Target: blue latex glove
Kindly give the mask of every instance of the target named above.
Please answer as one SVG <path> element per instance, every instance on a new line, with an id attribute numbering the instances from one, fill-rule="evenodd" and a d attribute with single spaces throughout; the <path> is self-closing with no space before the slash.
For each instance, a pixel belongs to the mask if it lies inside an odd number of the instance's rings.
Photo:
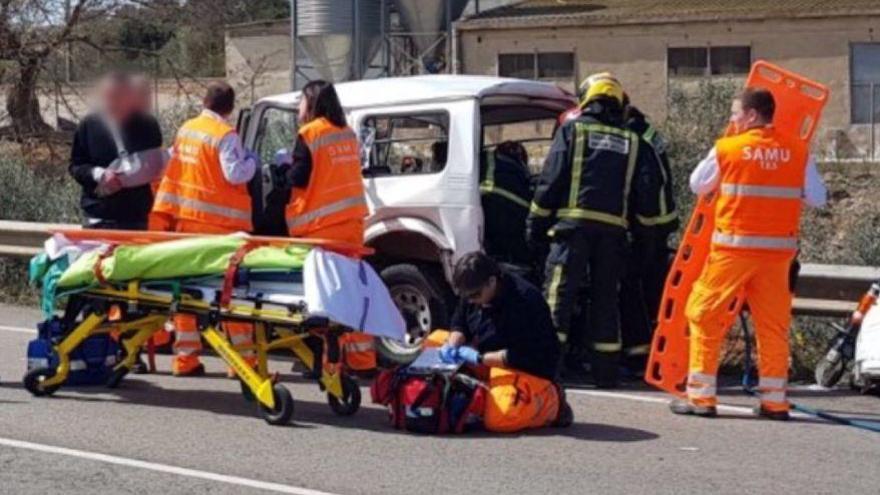
<path id="1" fill-rule="evenodd" d="M 442 346 L 439 351 L 440 360 L 448 364 L 454 364 L 459 362 L 458 357 L 458 348 L 447 343 Z"/>
<path id="2" fill-rule="evenodd" d="M 471 347 L 466 346 L 462 346 L 457 349 L 457 357 L 460 362 L 463 362 L 471 365 L 475 365 L 479 364 L 480 353 L 475 349 Z"/>
<path id="3" fill-rule="evenodd" d="M 244 149 L 245 158 L 248 160 L 252 161 L 256 164 L 258 165 L 261 163 L 259 155 L 255 152 L 249 149 Z"/>

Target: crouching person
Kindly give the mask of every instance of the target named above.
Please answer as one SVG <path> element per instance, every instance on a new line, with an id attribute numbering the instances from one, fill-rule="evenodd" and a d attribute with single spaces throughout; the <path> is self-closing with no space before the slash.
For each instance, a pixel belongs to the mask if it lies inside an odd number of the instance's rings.
<path id="1" fill-rule="evenodd" d="M 440 352 L 441 358 L 448 362 L 462 362 L 474 366 L 488 368 L 488 389 L 484 419 L 485 427 L 491 431 L 510 432 L 547 426 L 569 426 L 573 419 L 571 409 L 565 399 L 563 389 L 554 382 L 560 358 L 560 350 L 549 309 L 539 289 L 518 275 L 502 271 L 496 262 L 484 253 L 474 252 L 464 256 L 455 267 L 453 283 L 461 299 L 452 321 L 451 330 Z"/>

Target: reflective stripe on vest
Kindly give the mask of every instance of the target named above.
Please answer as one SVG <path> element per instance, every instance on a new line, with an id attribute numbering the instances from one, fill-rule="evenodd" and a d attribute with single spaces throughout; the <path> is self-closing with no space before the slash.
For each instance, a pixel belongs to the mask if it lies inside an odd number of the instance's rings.
<path id="1" fill-rule="evenodd" d="M 494 194 L 506 199 L 524 208 L 529 209 L 530 203 L 508 190 L 496 186 L 494 179 L 496 164 L 494 152 L 489 152 L 487 155 L 487 168 L 485 180 L 480 184 L 480 189 L 481 193 L 490 194 Z"/>
<path id="2" fill-rule="evenodd" d="M 803 199 L 803 189 L 796 187 L 786 187 L 764 186 L 725 183 L 721 185 L 720 190 L 721 194 L 726 196 L 755 197 L 783 199 Z"/>
<path id="3" fill-rule="evenodd" d="M 673 222 L 679 218 L 677 212 L 673 211 L 672 213 L 662 214 L 658 216 L 652 217 L 647 217 L 640 215 L 635 215 L 639 223 L 644 226 L 653 226 L 662 225 Z M 662 209 L 665 210 L 665 200 L 662 204 L 664 205 Z"/>
<path id="4" fill-rule="evenodd" d="M 715 245 L 740 248 L 767 249 L 790 250 L 796 250 L 798 247 L 798 237 L 777 237 L 755 236 L 733 235 L 720 232 L 713 232 L 712 241 Z"/>
<path id="5" fill-rule="evenodd" d="M 344 129 L 322 135 L 313 140 L 311 143 L 306 143 L 309 149 L 312 153 L 316 153 L 319 148 L 329 145 L 334 144 L 348 140 L 358 140 L 355 134 L 349 127 Z"/>
<path id="6" fill-rule="evenodd" d="M 362 196 L 343 199 L 326 205 L 303 214 L 296 217 L 290 218 L 287 222 L 288 228 L 292 229 L 309 223 L 322 217 L 330 215 L 344 210 L 350 208 L 358 206 L 366 206 L 366 199 Z"/>
<path id="7" fill-rule="evenodd" d="M 161 191 L 157 194 L 156 203 L 168 203 L 209 214 L 221 216 L 235 220 L 245 220 L 249 221 L 251 218 L 251 213 L 246 210 L 242 210 L 226 206 L 218 205 L 195 199 L 182 197 L 171 193 Z"/>
<path id="8" fill-rule="evenodd" d="M 558 210 L 559 218 L 592 220 L 626 228 L 628 224 L 627 218 L 628 212 L 628 199 L 638 154 L 639 144 L 639 138 L 635 133 L 603 125 L 577 123 L 573 166 L 568 206 L 568 208 Z M 584 162 L 584 152 L 587 137 L 590 132 L 600 132 L 618 135 L 629 139 L 628 159 L 622 205 L 622 214 L 619 216 L 605 212 L 577 207 Z"/>
<path id="9" fill-rule="evenodd" d="M 177 132 L 177 137 L 196 141 L 215 147 L 219 146 L 221 140 L 207 133 L 192 129 L 182 128 Z"/>

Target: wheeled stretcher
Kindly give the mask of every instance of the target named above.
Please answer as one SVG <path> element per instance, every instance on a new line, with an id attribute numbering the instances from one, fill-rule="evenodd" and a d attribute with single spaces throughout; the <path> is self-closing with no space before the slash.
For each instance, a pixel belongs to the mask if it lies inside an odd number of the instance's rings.
<path id="1" fill-rule="evenodd" d="M 195 315 L 202 338 L 231 369 L 240 381 L 244 398 L 257 402 L 259 414 L 270 424 L 285 424 L 290 420 L 294 407 L 292 395 L 268 369 L 267 356 L 270 351 L 288 350 L 307 368 L 314 371 L 320 388 L 326 391 L 329 407 L 338 415 L 353 415 L 360 407 L 361 393 L 346 363 L 344 342 L 353 329 L 324 314 L 309 313 L 303 274 L 309 267 L 295 261 L 314 246 L 291 240 L 256 241 L 252 238 L 238 237 L 245 241 L 232 243 L 233 252 L 215 249 L 214 243 L 204 249 L 190 245 L 168 257 L 169 264 L 178 256 L 197 257 L 201 253 L 226 257 L 224 273 L 152 279 L 154 275 L 200 270 L 168 268 L 153 262 L 142 271 L 145 279 L 119 280 L 129 270 L 121 265 L 126 260 L 136 260 L 143 252 L 136 248 L 113 256 L 106 247 L 91 260 L 81 258 L 67 271 L 74 272 L 77 264 L 94 264 L 95 277 L 86 286 L 67 291 L 64 315 L 65 333 L 52 347 L 59 363 L 55 367 L 31 369 L 24 378 L 24 385 L 35 396 L 50 395 L 63 386 L 70 373 L 70 354 L 90 336 L 110 333 L 117 336 L 121 352 L 106 385 L 115 388 L 137 362 L 138 353 L 153 335 L 164 327 L 172 314 L 179 313 Z M 253 344 L 233 345 L 223 331 L 224 322 L 249 322 L 254 328 Z M 288 247 L 294 242 L 303 250 L 292 257 L 255 249 L 286 243 Z M 258 358 L 256 367 L 249 366 L 241 353 L 252 349 Z M 97 236 L 113 239 L 113 233 L 68 233 L 68 237 Z M 364 253 L 347 248 L 339 250 L 349 255 Z M 287 259 L 295 260 L 288 266 L 283 266 Z M 230 237 L 218 237 L 223 244 Z"/>

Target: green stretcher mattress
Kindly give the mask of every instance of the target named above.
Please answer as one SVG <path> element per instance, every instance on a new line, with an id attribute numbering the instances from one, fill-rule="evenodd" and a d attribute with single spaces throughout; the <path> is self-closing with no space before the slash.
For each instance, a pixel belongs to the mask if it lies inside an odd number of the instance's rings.
<path id="1" fill-rule="evenodd" d="M 116 248 L 111 255 L 101 261 L 101 274 L 106 281 L 120 283 L 136 280 L 167 280 L 196 277 L 221 276 L 227 271 L 231 257 L 247 242 L 243 238 L 232 235 L 217 237 L 199 237 L 142 245 L 123 245 Z M 255 271 L 287 272 L 301 269 L 310 248 L 306 246 L 291 245 L 284 247 L 265 246 L 256 248 L 246 254 L 240 266 Z M 93 250 L 83 255 L 68 267 L 57 281 L 58 290 L 67 291 L 95 286 L 99 282 L 95 272 L 95 266 L 100 256 L 100 250 Z"/>

